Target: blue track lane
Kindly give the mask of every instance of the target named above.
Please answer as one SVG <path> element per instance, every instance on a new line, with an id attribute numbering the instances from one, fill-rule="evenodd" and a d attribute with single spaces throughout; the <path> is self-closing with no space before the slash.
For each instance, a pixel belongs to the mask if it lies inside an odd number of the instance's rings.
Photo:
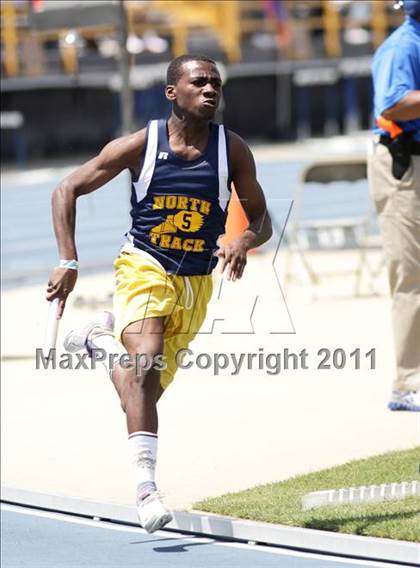
<path id="1" fill-rule="evenodd" d="M 1 559 L 3 568 L 153 568 L 161 567 L 170 568 L 347 568 L 366 566 L 384 566 L 383 564 L 337 559 L 322 556 L 308 555 L 266 547 L 256 547 L 238 544 L 217 542 L 212 539 L 189 537 L 161 531 L 154 535 L 149 535 L 134 527 L 82 519 L 67 515 L 53 514 L 15 507 L 5 506 L 2 510 L 2 550 Z"/>

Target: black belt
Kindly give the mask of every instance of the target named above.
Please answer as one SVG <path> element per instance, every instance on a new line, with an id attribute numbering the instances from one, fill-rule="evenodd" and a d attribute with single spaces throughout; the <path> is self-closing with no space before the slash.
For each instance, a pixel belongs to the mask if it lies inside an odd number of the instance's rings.
<path id="1" fill-rule="evenodd" d="M 420 141 L 418 141 L 411 139 L 408 146 L 408 150 L 411 155 L 420 155 Z M 391 146 L 392 140 L 390 137 L 385 135 L 381 135 L 379 139 L 379 142 L 385 146 L 387 147 Z"/>

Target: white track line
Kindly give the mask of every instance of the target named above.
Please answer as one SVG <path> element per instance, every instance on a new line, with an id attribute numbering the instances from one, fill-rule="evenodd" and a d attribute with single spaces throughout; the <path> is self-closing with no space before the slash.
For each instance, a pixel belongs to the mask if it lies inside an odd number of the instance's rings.
<path id="1" fill-rule="evenodd" d="M 25 515 L 34 516 L 45 518 L 54 519 L 59 521 L 82 525 L 90 526 L 96 528 L 100 528 L 125 532 L 139 533 L 147 535 L 148 533 L 140 527 L 133 527 L 109 522 L 101 520 L 96 520 L 88 518 L 73 516 L 69 514 L 52 512 L 22 507 L 15 505 L 5 504 L 1 503 L 1 510 L 13 512 Z M 163 533 L 163 531 L 156 531 L 153 535 L 164 536 L 162 535 L 173 537 L 174 539 L 183 538 L 186 536 L 176 533 Z"/>
<path id="2" fill-rule="evenodd" d="M 68 175 L 78 167 L 76 163 L 74 166 L 69 165 L 67 166 L 51 168 L 42 168 L 25 171 L 11 171 L 2 173 L 1 178 L 4 183 L 18 183 L 22 185 L 28 185 L 39 184 L 61 179 L 62 178 Z"/>
<path id="3" fill-rule="evenodd" d="M 361 566 L 364 568 L 391 568 L 394 566 L 401 567 L 401 564 L 394 562 L 386 562 L 363 560 L 339 557 L 328 555 L 302 552 L 263 545 L 251 545 L 243 543 L 225 542 L 214 542 L 216 546 L 222 545 L 237 548 L 244 548 L 281 555 L 305 558 L 321 560 L 326 563 L 331 562 L 346 564 L 350 564 L 354 566 Z"/>
<path id="4" fill-rule="evenodd" d="M 398 566 L 398 563 L 386 563 L 375 561 L 371 561 L 337 557 L 335 556 L 302 552 L 263 545 L 217 541 L 211 538 L 196 536 L 186 536 L 182 534 L 162 530 L 154 532 L 153 536 L 163 537 L 188 542 L 212 544 L 216 546 L 221 546 L 244 549 L 280 555 L 320 560 L 322 559 L 325 563 L 330 562 L 340 563 L 344 565 L 349 564 L 366 568 L 392 568 L 392 566 Z M 111 530 L 149 535 L 144 529 L 116 524 L 101 520 L 96 521 L 92 519 L 82 518 L 68 514 L 45 511 L 1 503 L 1 510 L 13 512 L 25 515 L 53 519 L 64 522 Z"/>

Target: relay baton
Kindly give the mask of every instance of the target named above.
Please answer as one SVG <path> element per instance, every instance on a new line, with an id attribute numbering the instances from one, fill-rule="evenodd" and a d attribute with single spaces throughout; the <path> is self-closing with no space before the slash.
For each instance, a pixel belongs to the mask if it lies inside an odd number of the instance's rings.
<path id="1" fill-rule="evenodd" d="M 44 340 L 43 350 L 44 356 L 48 356 L 50 349 L 54 349 L 56 345 L 59 321 L 57 318 L 57 309 L 58 311 L 59 298 L 56 298 L 50 302 L 48 314 L 47 324 L 45 333 Z"/>

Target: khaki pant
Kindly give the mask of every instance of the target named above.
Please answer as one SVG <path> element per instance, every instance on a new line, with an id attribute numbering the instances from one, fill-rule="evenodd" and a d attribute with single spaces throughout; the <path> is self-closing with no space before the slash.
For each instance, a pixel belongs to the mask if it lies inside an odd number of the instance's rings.
<path id="1" fill-rule="evenodd" d="M 396 180 L 391 173 L 392 160 L 387 148 L 376 141 L 368 160 L 368 174 L 370 189 L 377 210 L 387 265 L 392 301 L 392 312 L 397 368 L 397 376 L 392 387 L 396 390 L 420 390 L 420 156 L 412 156 L 411 165 L 401 180 Z"/>

